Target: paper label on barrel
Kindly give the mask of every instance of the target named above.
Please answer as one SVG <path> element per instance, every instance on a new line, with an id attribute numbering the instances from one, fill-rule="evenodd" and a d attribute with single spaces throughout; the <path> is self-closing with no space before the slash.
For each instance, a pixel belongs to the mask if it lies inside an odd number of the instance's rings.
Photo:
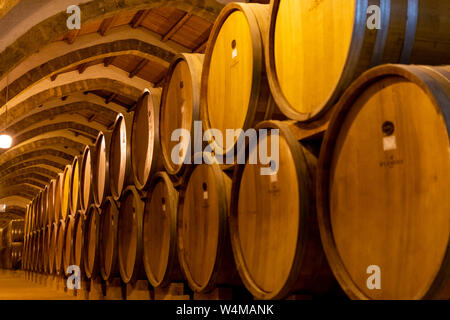
<path id="1" fill-rule="evenodd" d="M 394 150 L 397 148 L 396 143 L 396 138 L 393 134 L 393 136 L 384 137 L 383 140 L 383 147 L 384 151 Z"/>
<path id="2" fill-rule="evenodd" d="M 232 59 L 236 58 L 238 54 L 237 49 L 238 48 L 236 48 L 232 50 Z"/>
<path id="3" fill-rule="evenodd" d="M 164 204 L 162 204 L 162 211 L 165 212 L 166 210 L 166 205 Z"/>
<path id="4" fill-rule="evenodd" d="M 206 200 L 208 199 L 208 191 L 204 191 L 203 194 L 203 199 Z"/>

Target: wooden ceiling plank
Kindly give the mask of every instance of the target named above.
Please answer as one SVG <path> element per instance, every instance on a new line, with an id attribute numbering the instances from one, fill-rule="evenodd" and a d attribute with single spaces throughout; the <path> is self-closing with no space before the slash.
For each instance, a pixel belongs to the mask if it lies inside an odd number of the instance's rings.
<path id="1" fill-rule="evenodd" d="M 150 61 L 144 58 L 145 59 L 142 59 L 134 69 L 130 72 L 129 77 L 130 78 L 132 78 L 138 74 L 149 62 Z"/>
<path id="2" fill-rule="evenodd" d="M 143 20 L 147 17 L 151 10 L 150 9 L 148 10 L 139 10 L 132 19 L 130 23 L 130 26 L 133 28 L 138 28 L 141 24 Z"/>
<path id="3" fill-rule="evenodd" d="M 192 13 L 188 12 L 187 13 L 166 33 L 162 38 L 162 42 L 167 42 L 178 30 L 182 28 L 182 27 L 188 20 L 192 15 Z"/>

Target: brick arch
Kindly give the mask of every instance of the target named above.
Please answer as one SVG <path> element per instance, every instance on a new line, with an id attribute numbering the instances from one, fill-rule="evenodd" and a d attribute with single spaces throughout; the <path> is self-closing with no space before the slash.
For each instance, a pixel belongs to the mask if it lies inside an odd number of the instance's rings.
<path id="1" fill-rule="evenodd" d="M 59 150 L 63 152 L 67 152 L 73 156 L 81 153 L 85 145 L 65 137 L 57 136 L 59 137 L 54 137 L 39 139 L 14 147 L 3 153 L 1 157 L 0 168 L 21 154 L 32 151 L 36 151 L 41 149 L 45 149 L 49 148 Z M 64 148 L 66 145 L 67 149 Z"/>
<path id="2" fill-rule="evenodd" d="M 14 178 L 8 179 L 0 179 L 0 186 L 11 188 L 13 186 L 23 184 L 34 186 L 41 189 L 45 188 L 45 187 L 50 181 L 50 179 L 44 176 L 35 173 L 31 173 L 26 176 L 18 176 Z"/>
<path id="3" fill-rule="evenodd" d="M 69 68 L 78 64 L 87 62 L 102 58 L 120 55 L 121 54 L 134 54 L 150 60 L 155 60 L 164 62 L 167 67 L 172 60 L 175 54 L 159 47 L 136 39 L 128 39 L 124 40 L 119 40 L 100 44 L 76 50 L 53 59 L 28 71 L 13 82 L 8 85 L 8 95 L 10 100 L 26 88 L 30 87 L 34 83 L 52 75 L 62 70 Z M 6 97 L 6 87 L 0 91 L 0 97 Z"/>
<path id="4" fill-rule="evenodd" d="M 123 0 L 119 1 L 113 0 L 95 0 L 79 5 L 83 15 L 83 23 L 87 24 L 100 18 L 114 15 L 123 12 L 127 12 L 162 7 L 173 7 L 185 11 L 190 12 L 209 21 L 213 22 L 223 6 L 223 5 L 213 0 L 142 0 L 138 1 L 132 0 Z M 17 39 L 0 54 L 0 79 L 7 72 L 15 67 L 27 57 L 36 52 L 56 39 L 67 31 L 66 20 L 68 16 L 65 11 L 61 11 L 37 24 Z"/>
<path id="5" fill-rule="evenodd" d="M 53 168 L 55 172 L 59 172 L 63 170 L 65 166 L 65 164 L 47 159 L 48 158 L 35 158 L 35 159 L 18 163 L 0 171 L 0 177 L 2 177 L 14 172 L 27 168 L 34 167 L 44 168 L 48 167 Z"/>
<path id="6" fill-rule="evenodd" d="M 0 188 L 0 199 L 7 198 L 7 197 L 16 196 L 24 198 L 31 201 L 41 189 L 25 184 L 20 184 L 6 189 L 2 188 Z"/>
<path id="7" fill-rule="evenodd" d="M 83 92 L 95 90 L 107 90 L 131 99 L 137 101 L 142 92 L 138 89 L 116 80 L 112 80 L 107 78 L 97 78 L 95 79 L 89 79 L 77 81 L 42 91 L 15 105 L 8 104 L 8 121 L 6 121 L 6 115 L 4 112 L 0 117 L 0 123 L 11 123 L 25 114 L 32 112 L 33 110 L 52 98 L 61 98 L 77 92 Z"/>
<path id="8" fill-rule="evenodd" d="M 12 136 L 19 132 L 38 123 L 52 119 L 64 114 L 71 114 L 88 110 L 95 114 L 100 116 L 105 119 L 109 119 L 112 123 L 117 116 L 117 112 L 103 105 L 96 103 L 87 101 L 87 98 L 86 100 L 74 102 L 68 102 L 62 101 L 55 106 L 44 108 L 41 110 L 30 113 L 23 117 L 19 120 L 10 124 L 8 131 Z"/>
<path id="9" fill-rule="evenodd" d="M 34 167 L 28 167 L 19 169 L 15 171 L 1 176 L 0 179 L 0 184 L 5 180 L 9 179 L 13 179 L 19 177 L 25 177 L 28 175 L 36 174 L 40 176 L 40 180 L 43 181 L 48 182 L 52 179 L 56 177 L 58 173 L 57 171 L 51 170 L 41 167 L 36 166 Z"/>
<path id="10" fill-rule="evenodd" d="M 99 131 L 89 126 L 72 121 L 66 121 L 62 122 L 59 122 L 39 127 L 25 132 L 19 135 L 14 137 L 14 144 L 19 144 L 45 133 L 49 133 L 55 131 L 63 130 L 67 130 L 71 129 L 77 132 L 83 132 L 87 136 L 91 137 L 95 141 L 96 136 L 97 136 Z"/>
<path id="11" fill-rule="evenodd" d="M 73 154 L 63 151 L 59 149 L 52 148 L 52 146 L 48 146 L 48 147 L 37 150 L 33 150 L 28 152 L 21 153 L 0 165 L 0 173 L 10 170 L 13 166 L 17 166 L 27 161 L 32 161 L 36 159 L 37 161 L 43 157 L 50 158 L 55 158 L 59 160 L 63 163 L 70 163 L 73 159 Z"/>

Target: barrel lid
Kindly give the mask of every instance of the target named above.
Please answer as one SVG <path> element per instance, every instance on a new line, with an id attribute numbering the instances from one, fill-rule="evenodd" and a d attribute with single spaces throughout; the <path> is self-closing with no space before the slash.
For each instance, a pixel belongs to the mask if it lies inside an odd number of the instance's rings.
<path id="1" fill-rule="evenodd" d="M 224 137 L 227 130 L 248 129 L 253 123 L 256 112 L 260 90 L 261 76 L 263 69 L 263 51 L 262 36 L 256 16 L 252 9 L 255 4 L 230 3 L 222 10 L 213 27 L 206 50 L 204 66 L 202 72 L 201 99 L 202 117 L 206 129 L 218 129 Z M 230 149 L 209 137 L 206 130 L 207 138 L 214 146 L 217 153 L 227 153 Z"/>
<path id="2" fill-rule="evenodd" d="M 119 213 L 118 236 L 118 255 L 119 267 L 122 280 L 126 283 L 136 279 L 139 275 L 142 261 L 142 227 L 144 204 L 139 194 L 134 186 L 128 186 L 123 192 L 121 196 Z"/>
<path id="3" fill-rule="evenodd" d="M 269 299 L 282 298 L 295 286 L 301 272 L 304 255 L 304 243 L 301 239 L 306 239 L 310 229 L 315 225 L 310 222 L 315 216 L 312 169 L 305 154 L 310 152 L 303 148 L 288 129 L 288 125 L 278 121 L 266 121 L 257 125 L 257 129 L 267 129 L 267 135 L 260 132 L 257 146 L 259 151 L 266 149 L 272 157 L 255 161 L 247 156 L 246 163 L 237 166 L 233 179 L 233 188 L 230 212 L 230 228 L 234 254 L 241 278 L 249 291 L 258 299 Z"/>
<path id="4" fill-rule="evenodd" d="M 109 280 L 112 275 L 116 270 L 117 264 L 117 231 L 119 211 L 117 204 L 112 197 L 107 197 L 101 209 L 101 220 L 100 224 L 101 232 L 101 237 L 99 246 L 100 260 L 100 273 L 104 281 Z"/>
<path id="5" fill-rule="evenodd" d="M 176 259 L 177 240 L 176 236 L 177 232 L 176 228 L 177 222 L 178 194 L 166 172 L 158 172 L 152 180 L 145 206 L 144 212 L 143 233 L 143 260 L 146 273 L 151 284 L 156 287 L 164 285 L 170 279 L 166 279 L 170 274 L 175 263 Z"/>
<path id="6" fill-rule="evenodd" d="M 132 123 L 131 144 L 131 163 L 133 171 L 135 186 L 140 190 L 144 189 L 148 184 L 152 176 L 155 172 L 156 163 L 159 158 L 159 114 L 160 92 L 154 90 L 145 92 L 137 103 Z M 176 114 L 170 114 L 172 118 Z"/>
<path id="7" fill-rule="evenodd" d="M 362 1 L 350 0 L 319 1 L 311 0 L 300 1 L 292 0 L 274 0 L 272 4 L 272 13 L 269 34 L 269 41 L 266 47 L 266 63 L 269 83 L 275 100 L 282 112 L 290 118 L 301 121 L 309 120 L 323 112 L 325 107 L 330 107 L 330 103 L 334 103 L 341 91 L 342 83 L 349 81 L 347 72 L 355 68 L 355 63 L 359 60 L 353 56 L 359 53 L 354 49 L 362 46 L 366 24 L 366 12 L 367 6 L 363 6 Z"/>
<path id="8" fill-rule="evenodd" d="M 450 205 L 448 194 L 450 188 L 449 119 L 445 114 L 449 115 L 450 84 L 445 78 L 428 68 L 389 65 L 377 68 L 362 75 L 346 93 L 337 107 L 337 111 L 332 119 L 322 147 L 319 175 L 319 219 L 322 239 L 330 264 L 342 286 L 351 297 L 377 299 L 420 299 L 438 293 L 442 282 L 439 275 L 449 268 L 448 257 Z M 369 276 L 375 272 L 381 275 L 381 289 L 374 289 L 368 283 Z"/>
<path id="9" fill-rule="evenodd" d="M 199 164 L 193 171 L 187 184 L 183 189 L 183 200 L 180 208 L 181 222 L 178 226 L 178 248 L 180 264 L 191 288 L 198 292 L 203 291 L 214 283 L 213 275 L 220 265 L 223 252 L 225 237 L 227 233 L 227 218 L 229 190 L 224 179 L 224 174 L 217 164 Z"/>
<path id="10" fill-rule="evenodd" d="M 181 168 L 183 164 L 175 164 L 172 160 L 172 152 L 178 143 L 177 141 L 172 141 L 172 133 L 178 129 L 183 129 L 191 132 L 193 119 L 199 119 L 199 107 L 200 77 L 201 69 L 196 70 L 191 67 L 189 62 L 195 59 L 193 56 L 202 56 L 199 60 L 203 61 L 203 55 L 195 54 L 180 54 L 174 60 L 169 68 L 168 74 L 169 74 L 167 83 L 163 91 L 161 106 L 160 121 L 160 129 L 161 149 L 164 159 L 164 165 L 170 174 L 176 174 Z M 184 160 L 188 152 L 187 148 L 181 148 L 179 154 L 180 160 Z"/>
<path id="11" fill-rule="evenodd" d="M 84 241 L 85 245 L 84 252 L 84 269 L 86 274 L 88 278 L 92 277 L 94 272 L 96 272 L 99 259 L 98 248 L 99 244 L 100 228 L 100 218 L 99 209 L 92 203 L 87 210 Z"/>

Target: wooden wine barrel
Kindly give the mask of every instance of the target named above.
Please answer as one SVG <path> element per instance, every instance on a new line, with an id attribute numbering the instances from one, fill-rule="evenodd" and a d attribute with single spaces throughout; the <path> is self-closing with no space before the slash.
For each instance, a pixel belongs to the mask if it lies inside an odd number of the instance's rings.
<path id="1" fill-rule="evenodd" d="M 81 162 L 80 179 L 80 211 L 84 214 L 88 209 L 91 204 L 94 203 L 93 194 L 93 190 L 91 181 L 93 180 L 93 162 L 95 155 L 95 151 L 93 146 L 88 145 L 84 149 Z"/>
<path id="2" fill-rule="evenodd" d="M 71 167 L 72 169 L 70 178 L 69 199 L 69 213 L 73 216 L 77 215 L 80 208 L 80 187 L 81 165 L 81 159 L 79 156 L 75 156 L 72 163 Z"/>
<path id="3" fill-rule="evenodd" d="M 65 274 L 63 271 L 63 260 L 65 241 L 66 226 L 66 222 L 62 219 L 58 221 L 57 228 L 56 242 L 55 261 L 55 273 L 58 275 Z"/>
<path id="4" fill-rule="evenodd" d="M 118 275 L 119 271 L 117 257 L 117 239 L 118 233 L 119 211 L 118 205 L 112 197 L 107 197 L 101 209 L 100 233 L 101 235 L 99 243 L 100 273 L 103 280 L 107 281 Z"/>
<path id="5" fill-rule="evenodd" d="M 39 220 L 40 216 L 41 200 L 41 190 L 36 197 L 35 200 L 35 211 L 34 215 L 33 228 L 34 231 L 37 231 L 39 228 L 40 221 Z"/>
<path id="6" fill-rule="evenodd" d="M 206 49 L 201 85 L 201 108 L 204 131 L 213 128 L 221 131 L 225 145 L 226 129 L 238 130 L 251 128 L 257 123 L 272 116 L 275 106 L 272 100 L 265 72 L 263 41 L 268 30 L 270 11 L 269 5 L 238 3 L 230 3 L 222 10 L 213 27 Z M 207 135 L 211 145 L 217 155 L 232 151 L 230 145 L 225 146 Z"/>
<path id="7" fill-rule="evenodd" d="M 29 223 L 30 215 L 30 205 L 29 203 L 26 207 L 25 219 L 24 232 L 25 236 L 29 235 L 28 234 Z M 1 239 L 1 235 L 0 237 Z"/>
<path id="8" fill-rule="evenodd" d="M 144 270 L 142 263 L 142 238 L 143 232 L 142 227 L 143 221 L 144 203 L 141 199 L 137 189 L 133 186 L 129 186 L 124 190 L 120 200 L 120 205 L 117 236 L 118 248 L 118 259 L 121 278 L 124 283 L 130 283 L 145 277 Z"/>
<path id="9" fill-rule="evenodd" d="M 272 4 L 271 20 L 266 49 L 266 62 L 269 82 L 275 101 L 283 113 L 290 118 L 301 121 L 309 121 L 319 117 L 334 105 L 347 87 L 364 71 L 374 66 L 386 63 L 419 64 L 450 64 L 450 41 L 450 21 L 448 17 L 450 6 L 448 1 L 435 0 L 421 1 L 389 1 L 385 2 L 357 0 L 316 1 L 274 0 Z M 380 7 L 379 29 L 369 29 L 367 25 L 373 23 L 374 12 L 367 14 L 368 6 L 375 4 Z"/>
<path id="10" fill-rule="evenodd" d="M 67 271 L 69 266 L 74 264 L 74 241 L 75 217 L 69 214 L 66 219 L 65 228 L 64 243 L 63 248 L 62 263 L 64 275 L 66 276 L 68 275 Z"/>
<path id="11" fill-rule="evenodd" d="M 25 270 L 29 270 L 29 260 L 31 237 L 27 235 L 25 239 L 24 246 L 25 247 L 23 257 L 23 269 Z"/>
<path id="12" fill-rule="evenodd" d="M 151 88 L 146 91 L 138 101 L 134 114 L 132 126 L 131 143 L 131 160 L 133 179 L 135 186 L 140 190 L 146 188 L 150 179 L 156 172 L 162 168 L 162 158 L 160 149 L 159 128 L 161 89 L 157 88 Z"/>
<path id="13" fill-rule="evenodd" d="M 32 211 L 33 201 L 31 201 L 27 206 L 27 216 L 25 229 L 25 233 L 27 236 L 29 235 L 31 231 Z"/>
<path id="14" fill-rule="evenodd" d="M 41 192 L 40 191 L 34 200 L 34 209 L 33 226 L 33 231 L 37 231 L 38 229 L 39 216 L 40 200 L 41 196 Z"/>
<path id="15" fill-rule="evenodd" d="M 91 204 L 88 209 L 86 213 L 85 235 L 84 240 L 85 246 L 83 262 L 84 260 L 84 271 L 88 279 L 94 278 L 97 274 L 99 269 L 99 246 L 100 236 L 104 237 L 100 233 L 100 209 L 93 204 Z"/>
<path id="16" fill-rule="evenodd" d="M 51 225 L 54 221 L 55 223 L 55 204 L 56 190 L 56 186 L 57 182 L 56 179 L 52 179 L 49 184 L 48 186 L 47 199 L 47 219 L 46 224 Z"/>
<path id="17" fill-rule="evenodd" d="M 34 271 L 35 262 L 36 250 L 36 243 L 35 236 L 36 238 L 35 232 L 34 230 L 31 234 L 30 247 L 30 251 L 29 258 L 30 262 L 29 263 L 29 267 L 30 271 Z"/>
<path id="18" fill-rule="evenodd" d="M 231 179 L 215 164 L 211 165 L 203 164 L 196 166 L 188 181 L 182 188 L 181 194 L 185 195 L 180 201 L 178 228 L 178 250 L 180 266 L 192 290 L 196 292 L 206 292 L 221 284 L 234 284 L 237 274 L 232 253 L 229 235 L 227 214 L 229 206 L 231 187 Z"/>
<path id="19" fill-rule="evenodd" d="M 150 186 L 144 209 L 143 228 L 143 261 L 146 274 L 150 284 L 154 287 L 165 287 L 174 281 L 182 279 L 182 275 L 179 266 L 177 254 L 177 222 L 178 200 L 178 194 L 166 172 L 158 172 L 152 180 Z"/>
<path id="20" fill-rule="evenodd" d="M 48 216 L 48 185 L 46 185 L 43 190 L 42 192 L 41 199 L 41 206 L 40 211 L 41 209 L 40 220 L 40 228 L 45 228 L 47 222 Z"/>
<path id="21" fill-rule="evenodd" d="M 51 225 L 48 225 L 43 228 L 43 248 L 42 252 L 43 266 L 43 270 L 46 275 L 49 271 L 49 249 L 51 238 Z"/>
<path id="22" fill-rule="evenodd" d="M 31 271 L 32 265 L 33 246 L 33 235 L 31 232 L 28 236 L 27 252 L 26 265 L 26 270 Z"/>
<path id="23" fill-rule="evenodd" d="M 4 267 L 14 269 L 19 269 L 22 258 L 23 246 L 23 242 L 14 242 L 10 244 L 10 246 L 4 249 L 4 253 L 5 257 L 3 258 L 7 261 L 4 261 Z"/>
<path id="24" fill-rule="evenodd" d="M 21 265 L 22 270 L 25 270 L 26 256 L 26 252 L 27 248 L 26 248 L 28 240 L 26 235 L 24 238 L 23 244 L 22 259 L 22 267 Z"/>
<path id="25" fill-rule="evenodd" d="M 62 218 L 61 213 L 61 206 L 62 202 L 61 201 L 63 193 L 63 181 L 64 173 L 59 173 L 56 179 L 55 191 L 54 200 L 54 208 L 55 222 L 59 223 L 59 220 Z"/>
<path id="26" fill-rule="evenodd" d="M 34 231 L 35 229 L 36 210 L 36 196 L 32 201 L 31 215 L 30 220 L 30 233 Z"/>
<path id="27" fill-rule="evenodd" d="M 92 186 L 93 190 L 94 202 L 97 207 L 101 207 L 104 202 L 106 197 L 110 195 L 110 186 L 109 167 L 110 159 L 109 159 L 111 140 L 111 134 L 107 132 L 102 132 L 100 131 L 97 137 L 94 147 L 94 157 L 92 177 Z"/>
<path id="28" fill-rule="evenodd" d="M 278 121 L 267 121 L 257 125 L 256 130 L 267 130 L 267 136 L 258 136 L 257 148 L 261 155 L 261 149 L 272 150 L 277 147 L 278 158 L 268 158 L 267 162 L 263 160 L 253 161 L 247 157 L 245 164 L 238 165 L 233 176 L 233 182 L 229 223 L 234 256 L 240 276 L 249 292 L 257 299 L 282 299 L 295 290 L 311 294 L 323 294 L 330 290 L 335 283 L 321 246 L 320 237 L 316 218 L 315 197 L 316 157 L 298 142 L 286 123 Z"/>
<path id="29" fill-rule="evenodd" d="M 62 185 L 60 201 L 61 201 L 60 218 L 64 220 L 65 220 L 68 215 L 70 214 L 70 208 L 69 210 L 70 202 L 70 194 L 71 182 L 72 170 L 72 166 L 73 165 L 69 164 L 65 167 L 63 174 L 62 181 Z"/>
<path id="30" fill-rule="evenodd" d="M 186 157 L 193 157 L 193 147 L 188 151 L 189 141 L 172 141 L 172 135 L 175 130 L 180 129 L 188 130 L 190 141 L 195 141 L 194 132 L 194 121 L 200 121 L 200 94 L 201 76 L 204 58 L 204 54 L 192 54 L 184 53 L 176 56 L 172 62 L 169 68 L 167 81 L 163 89 L 162 96 L 160 118 L 160 128 L 159 128 L 163 161 L 164 166 L 167 172 L 171 175 L 183 176 L 186 168 L 192 167 L 183 165 Z M 179 147 L 177 153 L 176 145 L 183 142 L 187 144 Z M 172 152 L 175 152 L 176 164 L 172 159 Z"/>
<path id="31" fill-rule="evenodd" d="M 24 240 L 24 220 L 22 219 L 15 219 L 10 221 L 8 226 L 7 233 L 7 238 L 8 243 L 17 242 L 23 242 Z"/>
<path id="32" fill-rule="evenodd" d="M 37 243 L 38 241 L 37 248 L 38 246 L 37 252 L 37 256 L 36 260 L 37 264 L 37 271 L 41 273 L 44 271 L 43 257 L 43 253 L 44 247 L 43 249 L 44 240 L 43 242 L 44 234 L 44 229 L 41 229 L 37 231 Z"/>
<path id="33" fill-rule="evenodd" d="M 48 270 L 49 274 L 54 274 L 56 270 L 56 256 L 57 246 L 58 226 L 57 222 L 53 222 L 50 227 L 50 237 L 49 241 L 48 258 Z"/>
<path id="34" fill-rule="evenodd" d="M 84 241 L 85 235 L 85 215 L 80 212 L 75 216 L 73 234 L 73 264 L 80 267 L 81 272 L 83 272 L 84 266 L 84 259 L 83 261 L 84 255 L 85 245 Z"/>
<path id="35" fill-rule="evenodd" d="M 120 198 L 124 187 L 133 183 L 133 178 L 131 160 L 131 140 L 132 118 L 132 114 L 123 114 L 119 113 L 116 118 L 113 131 L 112 132 L 109 159 L 109 178 L 111 194 L 116 201 Z"/>
<path id="36" fill-rule="evenodd" d="M 450 187 L 450 86 L 449 67 L 445 67 L 447 74 L 431 67 L 396 65 L 385 65 L 366 72 L 346 91 L 337 106 L 324 140 L 319 163 L 318 186 L 318 218 L 322 242 L 330 265 L 341 286 L 350 297 L 356 299 L 450 299 L 449 255 L 450 240 L 450 199 L 447 194 Z M 375 280 L 381 275 L 380 288 Z"/>

